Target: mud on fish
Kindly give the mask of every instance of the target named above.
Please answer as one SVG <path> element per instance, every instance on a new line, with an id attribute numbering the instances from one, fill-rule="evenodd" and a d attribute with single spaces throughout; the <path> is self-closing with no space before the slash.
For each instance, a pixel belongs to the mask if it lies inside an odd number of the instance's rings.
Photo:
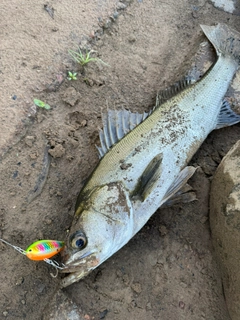
<path id="1" fill-rule="evenodd" d="M 124 110 L 109 110 L 102 116 L 103 128 L 99 135 L 101 144 L 98 148 L 100 160 L 97 166 L 83 187 L 77 199 L 75 215 L 65 248 L 62 252 L 62 261 L 65 267 L 61 271 L 69 274 L 61 280 L 61 286 L 65 287 L 81 279 L 111 256 L 128 242 L 144 225 L 158 208 L 172 201 L 175 196 L 185 192 L 187 180 L 194 174 L 196 168 L 187 165 L 190 160 L 207 136 L 212 130 L 235 124 L 240 121 L 240 116 L 234 113 L 224 96 L 240 63 L 240 34 L 222 23 L 215 26 L 201 26 L 204 33 L 213 45 L 216 51 L 218 58 L 216 62 L 206 73 L 201 80 L 196 82 L 187 80 L 179 84 L 174 91 L 169 90 L 164 93 L 159 93 L 155 107 L 148 113 L 139 114 Z"/>

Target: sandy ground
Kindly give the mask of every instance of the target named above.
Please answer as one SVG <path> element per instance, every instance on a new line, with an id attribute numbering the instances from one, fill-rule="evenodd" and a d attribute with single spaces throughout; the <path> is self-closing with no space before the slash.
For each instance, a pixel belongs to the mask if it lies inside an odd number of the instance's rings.
<path id="1" fill-rule="evenodd" d="M 227 23 L 240 31 L 240 21 L 236 15 L 219 10 L 205 0 L 187 1 L 127 1 L 123 3 L 112 1 L 32 1 L 20 6 L 17 0 L 1 2 L 1 54 L 0 65 L 1 91 L 0 144 L 1 154 L 0 237 L 22 248 L 39 239 L 65 239 L 73 217 L 75 201 L 83 183 L 99 161 L 95 146 L 98 142 L 98 129 L 101 125 L 101 108 L 122 107 L 141 112 L 153 106 L 157 91 L 173 83 L 184 75 L 190 66 L 190 60 L 204 39 L 198 24 Z M 141 231 L 121 250 L 83 280 L 58 293 L 59 278 L 51 278 L 52 268 L 43 262 L 35 263 L 0 243 L 1 256 L 0 291 L 0 318 L 13 319 L 76 319 L 73 312 L 61 317 L 55 314 L 65 299 L 70 299 L 84 319 L 158 319 L 229 320 L 218 268 L 213 253 L 208 218 L 208 200 L 211 178 L 222 158 L 239 137 L 240 125 L 212 132 L 191 162 L 201 167 L 190 182 L 197 194 L 198 201 L 158 211 Z M 74 49 L 78 45 L 96 50 L 96 55 L 110 66 L 92 63 L 83 70 L 72 61 L 67 49 Z M 33 198 L 46 165 L 46 159 L 51 161 L 47 179 L 39 196 Z M 48 111 L 34 107 L 33 102 L 34 97 L 47 102 L 52 108 Z M 68 70 L 78 72 L 78 81 L 67 81 Z M 50 158 L 46 158 L 47 146 L 50 146 Z"/>

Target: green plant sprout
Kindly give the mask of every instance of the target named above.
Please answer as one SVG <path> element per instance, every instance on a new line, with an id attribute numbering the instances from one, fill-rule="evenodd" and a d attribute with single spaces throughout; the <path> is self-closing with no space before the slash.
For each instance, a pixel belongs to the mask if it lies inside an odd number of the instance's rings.
<path id="1" fill-rule="evenodd" d="M 77 73 L 75 72 L 68 71 L 68 75 L 67 79 L 70 81 L 73 80 L 77 80 Z"/>
<path id="2" fill-rule="evenodd" d="M 69 53 L 73 59 L 75 61 L 81 65 L 82 67 L 90 62 L 101 62 L 103 64 L 108 65 L 100 59 L 99 58 L 95 58 L 91 57 L 91 54 L 96 51 L 92 50 L 88 51 L 86 50 L 85 54 L 82 52 L 80 48 L 78 48 L 78 52 L 70 49 L 69 52 Z"/>
<path id="3" fill-rule="evenodd" d="M 47 109 L 45 110 L 49 110 L 51 108 L 50 105 L 49 105 L 42 101 L 38 99 L 34 99 L 34 104 L 39 107 L 42 108 Z"/>

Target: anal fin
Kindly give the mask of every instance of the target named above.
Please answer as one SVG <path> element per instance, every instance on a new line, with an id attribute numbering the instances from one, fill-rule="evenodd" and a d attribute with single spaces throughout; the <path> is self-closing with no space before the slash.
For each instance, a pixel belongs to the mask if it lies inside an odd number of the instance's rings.
<path id="1" fill-rule="evenodd" d="M 222 106 L 219 115 L 218 114 L 217 124 L 215 128 L 215 129 L 219 129 L 224 127 L 233 125 L 239 122 L 240 122 L 240 115 L 236 114 L 231 108 L 231 106 L 228 101 L 224 99 L 222 103 Z"/>
<path id="2" fill-rule="evenodd" d="M 166 193 L 162 201 L 162 205 L 166 204 L 169 199 L 171 199 L 175 196 L 179 196 L 179 194 L 184 193 L 184 187 L 190 178 L 195 172 L 197 168 L 191 166 L 187 166 L 181 171 L 176 179 L 170 187 Z"/>

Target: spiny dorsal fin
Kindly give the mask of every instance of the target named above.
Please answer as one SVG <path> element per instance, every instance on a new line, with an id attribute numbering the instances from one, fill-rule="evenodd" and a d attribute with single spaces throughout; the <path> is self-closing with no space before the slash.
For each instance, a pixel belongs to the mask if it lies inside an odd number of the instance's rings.
<path id="1" fill-rule="evenodd" d="M 102 114 L 103 129 L 99 131 L 99 135 L 101 146 L 97 147 L 99 154 L 99 158 L 103 157 L 106 152 L 116 143 L 123 138 L 126 134 L 132 130 L 149 116 L 153 111 L 147 112 L 142 113 L 144 114 L 137 113 L 133 113 L 127 110 L 123 109 L 124 110 L 109 110 L 105 113 Z"/>
<path id="2" fill-rule="evenodd" d="M 181 92 L 189 86 L 192 85 L 195 81 L 195 79 L 191 78 L 187 76 L 187 77 L 177 82 L 164 90 L 159 91 L 157 95 L 156 105 L 156 109 L 157 108 L 166 101 Z"/>

